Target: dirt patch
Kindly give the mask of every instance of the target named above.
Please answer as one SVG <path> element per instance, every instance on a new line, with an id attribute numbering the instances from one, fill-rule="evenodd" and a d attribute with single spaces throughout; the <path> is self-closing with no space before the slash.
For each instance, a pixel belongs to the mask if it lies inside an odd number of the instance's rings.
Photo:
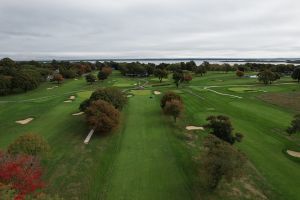
<path id="1" fill-rule="evenodd" d="M 162 93 L 158 91 L 154 91 L 155 96 L 156 95 L 160 95 Z"/>
<path id="2" fill-rule="evenodd" d="M 203 127 L 191 126 L 186 126 L 186 130 L 204 130 L 204 128 Z"/>
<path id="3" fill-rule="evenodd" d="M 75 116 L 78 116 L 84 114 L 84 112 L 79 112 L 78 113 L 74 113 L 71 115 Z"/>
<path id="4" fill-rule="evenodd" d="M 16 121 L 16 123 L 20 124 L 25 125 L 31 122 L 34 118 L 27 118 L 27 119 Z"/>
<path id="5" fill-rule="evenodd" d="M 300 158 L 300 152 L 293 151 L 291 150 L 287 150 L 287 153 L 291 156 L 295 157 Z"/>
<path id="6" fill-rule="evenodd" d="M 284 107 L 295 110 L 299 112 L 300 112 L 300 92 L 294 92 L 290 93 L 269 93 L 263 94 L 257 97 L 269 103 L 279 106 Z"/>

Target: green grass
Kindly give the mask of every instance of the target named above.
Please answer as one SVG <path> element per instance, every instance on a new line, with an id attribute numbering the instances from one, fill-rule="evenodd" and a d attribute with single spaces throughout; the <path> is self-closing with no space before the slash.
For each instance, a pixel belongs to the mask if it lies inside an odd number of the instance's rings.
<path id="1" fill-rule="evenodd" d="M 56 84 L 44 83 L 38 89 L 23 94 L 0 97 L 0 148 L 4 149 L 19 135 L 29 132 L 37 133 L 45 137 L 52 147 L 51 157 L 45 164 L 46 169 L 44 178 L 48 185 L 46 192 L 52 194 L 58 194 L 66 199 L 189 199 L 195 196 L 199 190 L 197 169 L 198 165 L 194 161 L 194 157 L 198 157 L 201 141 L 205 134 L 199 134 L 194 148 L 189 145 L 184 135 L 184 128 L 186 124 L 203 125 L 207 116 L 221 114 L 228 115 L 232 120 L 235 131 L 242 132 L 245 136 L 243 142 L 237 145 L 247 156 L 257 172 L 258 179 L 253 178 L 257 188 L 269 190 L 266 195 L 271 199 L 286 199 L 293 200 L 300 199 L 298 188 L 300 184 L 300 162 L 287 156 L 283 151 L 288 147 L 299 148 L 299 136 L 290 137 L 284 132 L 296 110 L 270 104 L 256 97 L 262 92 L 239 92 L 251 89 L 266 91 L 265 94 L 295 92 L 300 92 L 300 87 L 286 76 L 270 86 L 264 86 L 255 79 L 237 78 L 234 73 L 210 72 L 202 77 L 195 77 L 190 84 L 184 84 L 177 90 L 174 85 L 151 88 L 163 92 L 171 89 L 183 97 L 185 105 L 185 113 L 183 118 L 176 124 L 162 115 L 158 101 L 161 95 L 152 95 L 152 90 L 130 90 L 134 97 L 129 98 L 129 102 L 122 113 L 122 122 L 117 130 L 110 135 L 103 137 L 94 135 L 88 145 L 82 144 L 89 130 L 84 120 L 84 116 L 71 116 L 76 113 L 81 102 L 90 96 L 91 92 L 98 88 L 114 86 L 131 89 L 135 83 L 144 81 L 138 79 L 124 78 L 115 70 L 110 78 L 104 81 L 98 81 L 92 85 L 87 84 L 83 78 L 76 80 L 67 80 L 57 88 L 46 90 Z M 218 192 L 209 194 L 201 193 L 200 199 L 247 199 L 236 197 L 229 197 Z M 205 86 L 218 86 L 211 89 L 224 93 L 241 96 L 241 99 L 222 96 L 204 89 Z M 19 125 L 14 122 L 28 117 L 35 117 L 33 121 L 27 125 Z M 76 100 L 71 103 L 63 103 L 71 95 L 76 95 Z M 151 82 L 159 82 L 152 78 L 147 78 Z M 231 187 L 227 187 L 224 191 L 229 192 Z M 280 83 L 290 83 L 285 85 L 276 85 Z M 236 182 L 234 186 L 240 188 Z"/>

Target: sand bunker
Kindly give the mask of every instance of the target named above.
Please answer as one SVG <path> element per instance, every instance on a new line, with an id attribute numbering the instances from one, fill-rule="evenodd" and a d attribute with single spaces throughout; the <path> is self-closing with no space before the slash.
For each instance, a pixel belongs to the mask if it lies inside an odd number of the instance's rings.
<path id="1" fill-rule="evenodd" d="M 134 95 L 127 95 L 127 98 L 129 98 L 133 96 Z"/>
<path id="2" fill-rule="evenodd" d="M 63 102 L 67 103 L 71 103 L 73 101 L 71 100 L 67 100 Z"/>
<path id="3" fill-rule="evenodd" d="M 80 112 L 72 114 L 74 116 L 78 116 L 84 114 L 84 112 Z"/>
<path id="4" fill-rule="evenodd" d="M 287 150 L 287 153 L 291 156 L 295 157 L 300 158 L 300 152 L 293 151 L 291 150 Z"/>
<path id="5" fill-rule="evenodd" d="M 76 81 L 79 80 L 75 78 L 74 80 Z"/>
<path id="6" fill-rule="evenodd" d="M 154 91 L 155 96 L 156 95 L 160 95 L 162 93 L 158 91 Z"/>
<path id="7" fill-rule="evenodd" d="M 27 118 L 27 119 L 16 121 L 16 123 L 24 125 L 29 123 L 35 118 Z"/>
<path id="8" fill-rule="evenodd" d="M 54 88 L 50 87 L 52 88 L 47 88 L 47 90 L 52 90 Z"/>
<path id="9" fill-rule="evenodd" d="M 75 100 L 76 97 L 75 96 L 71 96 L 70 95 L 69 100 Z"/>
<path id="10" fill-rule="evenodd" d="M 186 130 L 204 130 L 204 128 L 203 127 L 191 126 L 186 126 Z"/>

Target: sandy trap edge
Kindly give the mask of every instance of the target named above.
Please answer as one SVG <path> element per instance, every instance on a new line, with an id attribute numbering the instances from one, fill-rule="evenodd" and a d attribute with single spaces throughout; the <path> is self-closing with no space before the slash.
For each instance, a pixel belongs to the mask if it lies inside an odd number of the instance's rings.
<path id="1" fill-rule="evenodd" d="M 156 95 L 160 95 L 162 93 L 159 91 L 154 91 L 155 96 Z"/>
<path id="2" fill-rule="evenodd" d="M 24 125 L 29 123 L 35 118 L 27 118 L 27 119 L 16 121 L 15 120 L 16 123 Z"/>
<path id="3" fill-rule="evenodd" d="M 186 126 L 186 130 L 204 130 L 204 128 L 203 127 L 193 126 Z"/>
<path id="4" fill-rule="evenodd" d="M 71 115 L 76 116 L 84 114 L 84 112 L 77 112 L 79 113 L 74 113 Z"/>
<path id="5" fill-rule="evenodd" d="M 292 151 L 293 150 L 288 150 L 286 151 L 288 155 L 289 154 L 291 156 L 295 157 L 300 158 L 300 152 Z"/>

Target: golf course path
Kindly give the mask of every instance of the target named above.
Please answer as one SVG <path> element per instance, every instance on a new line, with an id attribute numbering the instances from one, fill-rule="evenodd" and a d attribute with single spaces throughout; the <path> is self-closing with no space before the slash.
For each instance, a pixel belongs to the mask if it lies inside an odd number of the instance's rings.
<path id="1" fill-rule="evenodd" d="M 154 200 L 163 200 L 170 199 L 174 200 L 191 199 L 191 195 L 187 185 L 185 176 L 176 162 L 176 156 L 171 147 L 171 141 L 172 133 L 170 127 L 164 121 L 161 115 L 161 111 L 157 99 L 153 98 L 149 98 L 151 92 L 141 91 L 141 94 L 137 94 L 129 100 L 129 104 L 124 112 L 126 113 L 126 121 L 122 134 L 122 140 L 119 147 L 119 152 L 114 163 L 113 169 L 109 181 L 105 199 L 114 200 L 122 199 L 135 200 L 141 200 L 145 199 Z"/>

